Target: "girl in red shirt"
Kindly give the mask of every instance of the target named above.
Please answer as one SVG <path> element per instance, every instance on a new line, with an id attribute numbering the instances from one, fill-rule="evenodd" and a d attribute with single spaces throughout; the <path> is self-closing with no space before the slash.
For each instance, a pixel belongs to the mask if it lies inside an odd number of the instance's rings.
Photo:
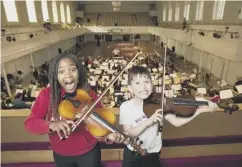
<path id="1" fill-rule="evenodd" d="M 72 134 L 70 126 L 76 124 L 71 120 L 65 120 L 58 114 L 58 105 L 60 104 L 62 96 L 66 93 L 72 94 L 79 88 L 87 91 L 94 99 L 98 97 L 94 92 L 89 90 L 86 71 L 75 55 L 69 54 L 64 54 L 55 58 L 52 61 L 49 72 L 50 87 L 43 89 L 39 94 L 31 109 L 31 113 L 25 121 L 25 129 L 30 133 L 39 135 L 42 134 L 48 134 L 53 152 L 53 156 L 57 167 L 100 167 L 101 157 L 101 150 L 96 138 L 91 135 L 85 128 L 85 124 L 81 123 Z M 120 143 L 124 142 L 124 136 L 118 133 L 111 133 L 105 138 L 116 143 Z M 57 143 L 61 137 L 62 133 L 69 138 L 58 143 Z M 52 132 L 58 132 L 56 133 L 50 133 Z"/>

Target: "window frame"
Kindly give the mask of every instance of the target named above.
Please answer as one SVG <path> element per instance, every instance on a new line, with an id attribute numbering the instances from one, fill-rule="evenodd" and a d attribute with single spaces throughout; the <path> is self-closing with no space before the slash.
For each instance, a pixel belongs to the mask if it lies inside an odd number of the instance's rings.
<path id="1" fill-rule="evenodd" d="M 66 6 L 66 14 L 67 18 L 66 22 L 69 24 L 71 24 L 72 23 L 72 19 L 70 9 L 70 7 L 68 3 Z"/>
<path id="2" fill-rule="evenodd" d="M 170 1 L 168 7 L 169 7 L 168 12 L 168 22 L 171 22 L 172 20 L 172 14 L 173 10 L 172 9 L 172 5 Z"/>
<path id="3" fill-rule="evenodd" d="M 214 2 L 213 11 L 212 20 L 223 20 L 225 7 L 226 1 L 227 0 L 215 0 Z"/>
<path id="4" fill-rule="evenodd" d="M 61 2 L 60 5 L 60 13 L 61 19 L 61 23 L 66 24 L 66 17 L 65 12 L 66 14 L 65 9 L 63 2 Z M 62 11 L 62 9 L 63 9 L 63 10 Z M 63 12 L 63 13 L 62 14 L 62 12 Z"/>
<path id="5" fill-rule="evenodd" d="M 166 20 L 166 12 L 167 14 L 166 10 L 166 6 L 164 4 L 163 9 L 163 22 L 167 21 Z"/>
<path id="6" fill-rule="evenodd" d="M 184 18 L 186 18 L 187 22 L 189 20 L 190 12 L 190 1 L 185 1 L 184 4 L 184 14 L 183 12 Z M 188 7 L 189 7 L 189 8 L 188 9 Z"/>
<path id="7" fill-rule="evenodd" d="M 52 7 L 53 21 L 55 23 L 59 23 L 59 19 L 58 10 L 58 6 L 56 0 L 52 0 Z M 55 20 L 56 17 L 57 20 Z"/>
<path id="8" fill-rule="evenodd" d="M 195 20 L 198 21 L 202 21 L 203 19 L 204 4 L 204 1 L 197 1 L 196 10 L 196 15 Z M 202 10 L 201 8 L 202 5 Z"/>
<path id="9" fill-rule="evenodd" d="M 176 3 L 175 14 L 175 21 L 179 21 L 180 19 L 180 4 L 178 3 Z"/>

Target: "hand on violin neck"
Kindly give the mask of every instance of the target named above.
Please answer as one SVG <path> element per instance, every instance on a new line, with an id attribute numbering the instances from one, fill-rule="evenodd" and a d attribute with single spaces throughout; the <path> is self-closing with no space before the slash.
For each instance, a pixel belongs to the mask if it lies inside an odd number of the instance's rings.
<path id="1" fill-rule="evenodd" d="M 153 125 L 155 123 L 160 123 L 161 125 L 162 121 L 162 117 L 163 119 L 161 111 L 162 113 L 162 110 L 160 109 L 156 110 L 156 112 L 147 120 L 146 121 L 146 126 L 148 126 L 148 127 Z"/>
<path id="2" fill-rule="evenodd" d="M 72 120 L 62 120 L 60 121 L 54 121 L 49 124 L 49 127 L 50 131 L 54 132 L 58 132 L 57 133 L 60 138 L 60 140 L 63 136 L 64 135 L 66 137 L 70 135 L 71 133 L 71 127 L 76 125 L 75 124 Z"/>

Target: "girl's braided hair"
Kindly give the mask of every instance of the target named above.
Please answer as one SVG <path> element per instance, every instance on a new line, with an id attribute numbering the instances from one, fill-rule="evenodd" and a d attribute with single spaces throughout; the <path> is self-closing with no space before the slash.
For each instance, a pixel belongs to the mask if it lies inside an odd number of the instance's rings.
<path id="1" fill-rule="evenodd" d="M 68 53 L 64 53 L 52 59 L 50 63 L 49 74 L 50 94 L 50 102 L 49 109 L 47 117 L 47 119 L 51 120 L 49 119 L 59 120 L 60 118 L 58 111 L 58 106 L 60 103 L 62 99 L 61 94 L 61 85 L 59 84 L 57 76 L 58 76 L 58 70 L 59 62 L 63 59 L 69 58 L 70 59 L 75 63 L 78 71 L 79 77 L 77 88 L 83 89 L 87 91 L 89 89 L 87 77 L 87 73 L 85 68 L 74 54 Z"/>

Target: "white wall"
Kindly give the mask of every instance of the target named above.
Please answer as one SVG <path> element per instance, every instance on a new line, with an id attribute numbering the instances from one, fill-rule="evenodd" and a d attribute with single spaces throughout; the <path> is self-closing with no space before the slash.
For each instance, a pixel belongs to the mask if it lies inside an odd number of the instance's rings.
<path id="1" fill-rule="evenodd" d="M 242 61 L 232 61 L 227 59 L 210 53 L 193 47 L 192 46 L 188 46 L 178 41 L 176 41 L 176 53 L 185 57 L 185 59 L 195 64 L 199 67 L 200 63 L 200 59 L 202 61 L 201 64 L 201 68 L 209 71 L 207 72 L 211 72 L 215 76 L 219 78 L 224 79 L 226 80 L 228 84 L 233 85 L 236 81 L 237 77 L 242 77 L 241 68 L 242 70 Z M 201 55 L 202 52 L 202 57 Z"/>
<path id="2" fill-rule="evenodd" d="M 84 37 L 84 42 L 92 41 L 96 41 L 95 36 L 95 34 L 85 34 Z"/>
<path id="3" fill-rule="evenodd" d="M 140 34 L 140 39 L 146 41 L 150 41 L 150 34 Z"/>
<path id="4" fill-rule="evenodd" d="M 52 58 L 58 55 L 58 48 L 62 48 L 62 51 L 64 51 L 68 49 L 76 44 L 76 38 L 72 38 L 61 42 L 56 43 L 56 44 L 51 46 L 48 48 L 43 49 L 36 52 L 32 53 L 33 60 L 35 67 L 39 67 L 39 66 L 47 61 Z M 29 53 L 28 55 L 20 57 L 20 58 L 10 61 L 4 64 L 5 70 L 6 70 L 6 74 L 10 73 L 15 74 L 17 70 L 21 70 L 23 73 L 22 77 L 23 76 L 24 77 L 30 73 L 31 71 L 30 66 L 32 65 L 30 55 Z"/>
<path id="5" fill-rule="evenodd" d="M 149 12 L 149 6 L 150 2 L 148 1 L 122 1 L 121 3 L 120 12 Z M 103 1 L 89 2 L 85 1 L 83 2 L 85 5 L 85 12 L 88 13 L 96 13 L 109 12 L 113 12 L 113 8 L 111 2 L 112 1 Z M 80 3 L 82 3 L 81 1 Z"/>
<path id="6" fill-rule="evenodd" d="M 174 40 L 179 41 L 187 45 L 191 44 L 192 42 L 192 47 L 194 47 L 198 49 L 203 50 L 218 56 L 228 59 L 233 60 L 237 60 L 241 61 L 242 57 L 237 52 L 242 50 L 238 49 L 242 44 L 242 40 L 240 39 L 232 39 L 228 38 L 228 35 L 224 35 L 219 39 L 214 38 L 212 33 L 210 33 L 204 36 L 198 35 L 197 30 L 195 31 L 184 32 L 184 31 L 177 29 L 173 29 L 154 27 L 149 27 L 149 32 L 152 34 L 159 36 L 163 39 L 165 43 L 167 43 L 169 47 L 173 44 L 172 40 Z M 237 26 L 238 32 L 242 31 L 241 30 L 241 27 Z M 220 28 L 223 27 L 224 29 L 224 26 L 220 26 Z M 214 26 L 210 26 L 211 29 Z M 217 25 L 216 28 L 218 27 Z M 235 26 L 234 29 L 236 28 Z"/>

